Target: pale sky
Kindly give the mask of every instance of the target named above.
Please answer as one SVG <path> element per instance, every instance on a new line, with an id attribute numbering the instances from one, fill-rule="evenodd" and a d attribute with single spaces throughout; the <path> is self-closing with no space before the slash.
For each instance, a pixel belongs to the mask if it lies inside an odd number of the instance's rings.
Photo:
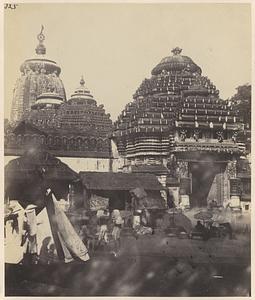
<path id="1" fill-rule="evenodd" d="M 56 61 L 62 70 L 60 76 L 64 83 L 68 99 L 78 85 L 82 74 L 87 86 L 99 104 L 104 104 L 107 113 L 111 113 L 113 122 L 121 112 L 127 103 L 132 101 L 132 96 L 143 80 L 150 77 L 151 70 L 160 62 L 162 58 L 172 54 L 171 49 L 179 45 L 183 50 L 182 54 L 188 56 L 202 68 L 203 75 L 208 77 L 220 91 L 221 98 L 225 99 L 235 94 L 235 88 L 239 85 L 251 82 L 251 17 L 250 4 L 175 4 L 171 3 L 159 4 L 94 4 L 90 3 L 62 4 L 18 4 L 16 10 L 4 10 L 5 40 L 4 50 L 5 72 L 5 117 L 9 118 L 14 85 L 16 80 L 20 75 L 19 69 L 24 60 L 33 57 L 38 43 L 36 36 L 40 31 L 42 23 L 45 28 L 44 33 L 46 37 L 44 44 L 47 50 L 47 57 Z"/>

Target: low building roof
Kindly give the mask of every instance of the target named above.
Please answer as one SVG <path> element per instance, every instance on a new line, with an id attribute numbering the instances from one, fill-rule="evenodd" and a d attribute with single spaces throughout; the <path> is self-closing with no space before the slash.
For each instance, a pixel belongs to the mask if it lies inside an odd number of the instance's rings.
<path id="1" fill-rule="evenodd" d="M 135 188 L 140 187 L 146 190 L 163 190 L 164 188 L 160 183 L 155 175 L 151 174 L 127 173 L 100 172 L 80 172 L 79 175 L 83 184 L 87 189 L 94 190 L 128 190 L 128 191 Z"/>

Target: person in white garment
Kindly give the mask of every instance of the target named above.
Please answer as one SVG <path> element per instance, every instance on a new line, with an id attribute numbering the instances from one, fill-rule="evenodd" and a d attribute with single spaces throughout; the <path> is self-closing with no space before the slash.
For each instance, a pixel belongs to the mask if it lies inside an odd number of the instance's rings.
<path id="1" fill-rule="evenodd" d="M 118 209 L 114 209 L 112 213 L 112 220 L 114 225 L 112 233 L 112 235 L 114 242 L 115 253 L 118 253 L 120 249 L 121 245 L 120 237 L 121 231 L 122 226 L 124 222 L 123 218 L 122 218 L 119 210 Z"/>
<path id="2" fill-rule="evenodd" d="M 35 210 L 36 206 L 32 204 L 29 204 L 25 209 L 23 225 L 23 229 L 21 245 L 22 246 L 24 251 L 23 262 L 25 264 L 32 264 L 37 262 L 37 235 L 36 237 L 37 231 L 37 225 L 36 214 Z"/>

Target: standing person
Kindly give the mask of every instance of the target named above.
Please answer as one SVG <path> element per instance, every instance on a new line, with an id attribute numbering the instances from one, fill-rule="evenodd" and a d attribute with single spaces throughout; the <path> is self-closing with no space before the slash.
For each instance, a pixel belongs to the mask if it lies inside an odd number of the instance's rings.
<path id="1" fill-rule="evenodd" d="M 90 250 L 94 251 L 94 244 L 95 246 L 94 240 L 94 236 L 92 232 L 90 227 L 88 225 L 88 221 L 85 221 L 81 228 L 81 235 L 83 243 L 87 246 L 88 250 Z"/>
<path id="2" fill-rule="evenodd" d="M 120 212 L 118 209 L 114 209 L 112 213 L 112 218 L 114 226 L 113 228 L 112 235 L 114 240 L 114 244 L 115 252 L 114 251 L 115 257 L 119 251 L 121 246 L 120 237 L 121 229 L 122 225 L 124 222 L 120 214 Z"/>
<path id="3" fill-rule="evenodd" d="M 48 264 L 50 264 L 56 262 L 56 258 L 55 249 L 56 249 L 54 244 L 52 244 L 49 246 L 48 259 Z"/>
<path id="4" fill-rule="evenodd" d="M 101 241 L 104 241 L 105 244 L 108 244 L 109 241 L 108 236 L 108 229 L 107 227 L 109 219 L 109 214 L 107 210 L 102 211 L 104 212 L 98 214 L 99 218 L 98 221 L 99 227 L 100 225 L 99 238 L 98 236 L 99 243 L 99 245 Z"/>
<path id="5" fill-rule="evenodd" d="M 46 237 L 42 242 L 42 244 L 39 255 L 39 264 L 48 264 L 49 254 L 49 246 L 51 239 L 51 237 Z"/>
<path id="6" fill-rule="evenodd" d="M 24 264 L 31 264 L 36 263 L 37 259 L 37 227 L 36 214 L 35 210 L 36 206 L 32 204 L 31 204 L 26 207 L 24 215 L 23 230 L 22 237 L 21 246 L 24 247 L 24 255 L 23 260 Z"/>

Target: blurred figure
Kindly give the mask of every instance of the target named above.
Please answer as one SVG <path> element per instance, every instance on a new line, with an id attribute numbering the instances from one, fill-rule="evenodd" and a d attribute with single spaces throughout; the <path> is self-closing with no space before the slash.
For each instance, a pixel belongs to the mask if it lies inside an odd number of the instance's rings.
<path id="1" fill-rule="evenodd" d="M 196 231 L 201 232 L 202 232 L 206 229 L 205 228 L 201 223 L 202 222 L 198 220 L 196 226 L 195 227 Z"/>
<path id="2" fill-rule="evenodd" d="M 103 213 L 97 214 L 99 215 L 98 224 L 100 227 L 99 235 L 98 240 L 100 245 L 101 241 L 104 241 L 105 244 L 108 244 L 109 241 L 108 236 L 108 227 L 107 227 L 109 219 L 109 214 L 107 210 L 104 210 Z"/>
<path id="3" fill-rule="evenodd" d="M 228 234 L 229 238 L 229 239 L 233 239 L 233 231 L 230 223 L 228 222 L 224 222 L 226 223 L 220 223 L 219 225 L 223 227 L 224 227 L 226 234 Z"/>
<path id="4" fill-rule="evenodd" d="M 121 245 L 120 237 L 122 225 L 124 222 L 122 218 L 119 210 L 118 209 L 114 209 L 112 213 L 112 220 L 114 225 L 113 229 L 112 234 L 114 241 L 114 246 L 116 254 L 120 249 Z"/>
<path id="5" fill-rule="evenodd" d="M 26 207 L 24 215 L 23 228 L 22 238 L 21 243 L 21 247 L 24 247 L 24 251 L 23 262 L 25 264 L 32 264 L 37 263 L 37 227 L 36 214 L 35 210 L 36 206 L 32 204 L 31 204 Z"/>
<path id="6" fill-rule="evenodd" d="M 208 207 L 209 209 L 213 209 L 218 207 L 218 203 L 217 203 L 216 199 L 213 199 L 213 200 L 209 202 Z"/>
<path id="7" fill-rule="evenodd" d="M 169 209 L 174 208 L 175 207 L 174 198 L 171 192 L 171 195 L 169 191 L 167 193 L 167 205 Z"/>
<path id="8" fill-rule="evenodd" d="M 49 256 L 49 249 L 48 247 L 51 240 L 51 237 L 47 237 L 43 240 L 39 255 L 39 263 L 42 264 L 48 264 Z"/>
<path id="9" fill-rule="evenodd" d="M 202 225 L 200 221 L 197 221 L 197 223 L 195 227 L 195 230 L 201 233 L 201 234 L 203 238 L 203 240 L 208 240 L 210 236 L 209 234 L 209 230 L 203 225 Z"/>
<path id="10" fill-rule="evenodd" d="M 56 261 L 56 257 L 55 250 L 56 249 L 54 244 L 51 244 L 49 248 L 48 259 L 48 264 L 54 263 Z"/>
<path id="11" fill-rule="evenodd" d="M 94 251 L 95 245 L 95 236 L 92 231 L 91 229 L 92 228 L 88 226 L 88 222 L 86 221 L 85 221 L 81 228 L 81 235 L 83 243 L 86 245 L 89 250 Z"/>
<path id="12" fill-rule="evenodd" d="M 133 229 L 134 229 L 138 226 L 140 226 L 141 222 L 141 215 L 142 211 L 141 210 L 137 210 L 134 212 L 133 219 Z"/>

